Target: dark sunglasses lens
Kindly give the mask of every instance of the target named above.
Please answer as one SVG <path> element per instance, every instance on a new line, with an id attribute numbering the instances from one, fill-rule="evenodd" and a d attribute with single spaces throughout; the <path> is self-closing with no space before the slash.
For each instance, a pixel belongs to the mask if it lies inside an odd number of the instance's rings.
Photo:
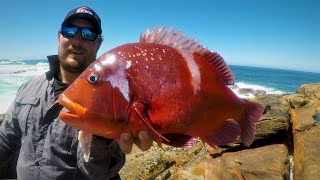
<path id="1" fill-rule="evenodd" d="M 94 32 L 88 28 L 82 28 L 82 38 L 86 40 L 93 41 L 97 38 L 98 34 L 97 36 L 97 33 Z"/>
<path id="2" fill-rule="evenodd" d="M 61 32 L 63 36 L 69 37 L 73 37 L 77 34 L 78 30 L 78 27 L 70 27 L 64 26 L 61 28 Z"/>

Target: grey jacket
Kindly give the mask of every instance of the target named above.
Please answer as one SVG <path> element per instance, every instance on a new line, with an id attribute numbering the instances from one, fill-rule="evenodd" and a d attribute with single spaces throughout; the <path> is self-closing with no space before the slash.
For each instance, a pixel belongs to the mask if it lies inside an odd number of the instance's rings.
<path id="1" fill-rule="evenodd" d="M 14 101 L 6 112 L 5 118 L 0 128 L 0 166 L 8 162 L 13 156 L 18 155 L 17 168 L 17 179 L 80 179 L 108 179 L 116 177 L 119 178 L 118 172 L 124 164 L 125 156 L 118 146 L 117 142 L 110 140 L 109 141 L 93 138 L 91 149 L 90 159 L 87 164 L 83 158 L 83 154 L 77 139 L 79 131 L 66 124 L 58 118 L 61 107 L 54 99 L 53 78 L 59 67 L 58 56 L 48 56 L 50 71 L 43 75 L 35 77 L 20 87 Z"/>

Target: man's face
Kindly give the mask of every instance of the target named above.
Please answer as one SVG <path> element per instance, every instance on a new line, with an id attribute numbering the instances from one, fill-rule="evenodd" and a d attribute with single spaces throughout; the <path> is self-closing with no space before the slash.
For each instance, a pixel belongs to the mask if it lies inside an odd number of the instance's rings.
<path id="1" fill-rule="evenodd" d="M 88 67 L 96 58 L 97 53 L 101 43 L 99 42 L 98 38 L 94 41 L 90 41 L 82 39 L 81 34 L 80 30 L 75 37 L 64 37 L 60 32 L 58 36 L 59 45 L 58 50 L 58 54 L 60 62 L 60 67 L 67 71 L 71 73 L 80 73 Z M 69 24 L 74 26 L 83 27 L 94 28 L 93 24 L 86 20 L 82 19 L 72 19 Z"/>

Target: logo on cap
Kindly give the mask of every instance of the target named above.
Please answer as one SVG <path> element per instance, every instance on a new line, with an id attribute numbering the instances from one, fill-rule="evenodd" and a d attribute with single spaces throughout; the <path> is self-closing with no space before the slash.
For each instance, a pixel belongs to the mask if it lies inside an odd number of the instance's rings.
<path id="1" fill-rule="evenodd" d="M 79 8 L 76 12 L 77 13 L 86 13 L 92 15 L 93 15 L 93 14 L 89 8 L 85 7 L 83 7 Z"/>

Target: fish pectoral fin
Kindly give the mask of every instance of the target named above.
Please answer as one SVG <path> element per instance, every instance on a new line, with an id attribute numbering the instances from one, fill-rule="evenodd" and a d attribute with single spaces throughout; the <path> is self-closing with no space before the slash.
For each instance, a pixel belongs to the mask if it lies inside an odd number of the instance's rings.
<path id="1" fill-rule="evenodd" d="M 170 134 L 166 134 L 162 135 L 167 139 L 170 141 L 169 142 L 165 142 L 163 143 L 174 147 L 192 147 L 196 142 L 197 144 L 198 138 L 187 135 L 182 134 L 168 133 Z"/>
<path id="2" fill-rule="evenodd" d="M 236 121 L 233 119 L 227 119 L 224 124 L 223 126 L 219 131 L 209 135 L 201 137 L 202 140 L 212 147 L 214 147 L 218 145 L 224 145 L 229 143 L 236 139 L 238 135 L 239 135 L 241 131 L 240 126 L 237 121 Z"/>
<path id="3" fill-rule="evenodd" d="M 143 121 L 147 126 L 151 132 L 153 132 L 154 135 L 153 136 L 155 140 L 158 144 L 161 144 L 161 139 L 163 139 L 168 142 L 171 142 L 163 136 L 157 131 L 153 128 L 148 117 L 146 116 L 144 112 L 144 108 L 145 106 L 141 103 L 136 101 L 136 102 L 133 103 L 133 107 L 136 112 L 138 115 Z"/>

